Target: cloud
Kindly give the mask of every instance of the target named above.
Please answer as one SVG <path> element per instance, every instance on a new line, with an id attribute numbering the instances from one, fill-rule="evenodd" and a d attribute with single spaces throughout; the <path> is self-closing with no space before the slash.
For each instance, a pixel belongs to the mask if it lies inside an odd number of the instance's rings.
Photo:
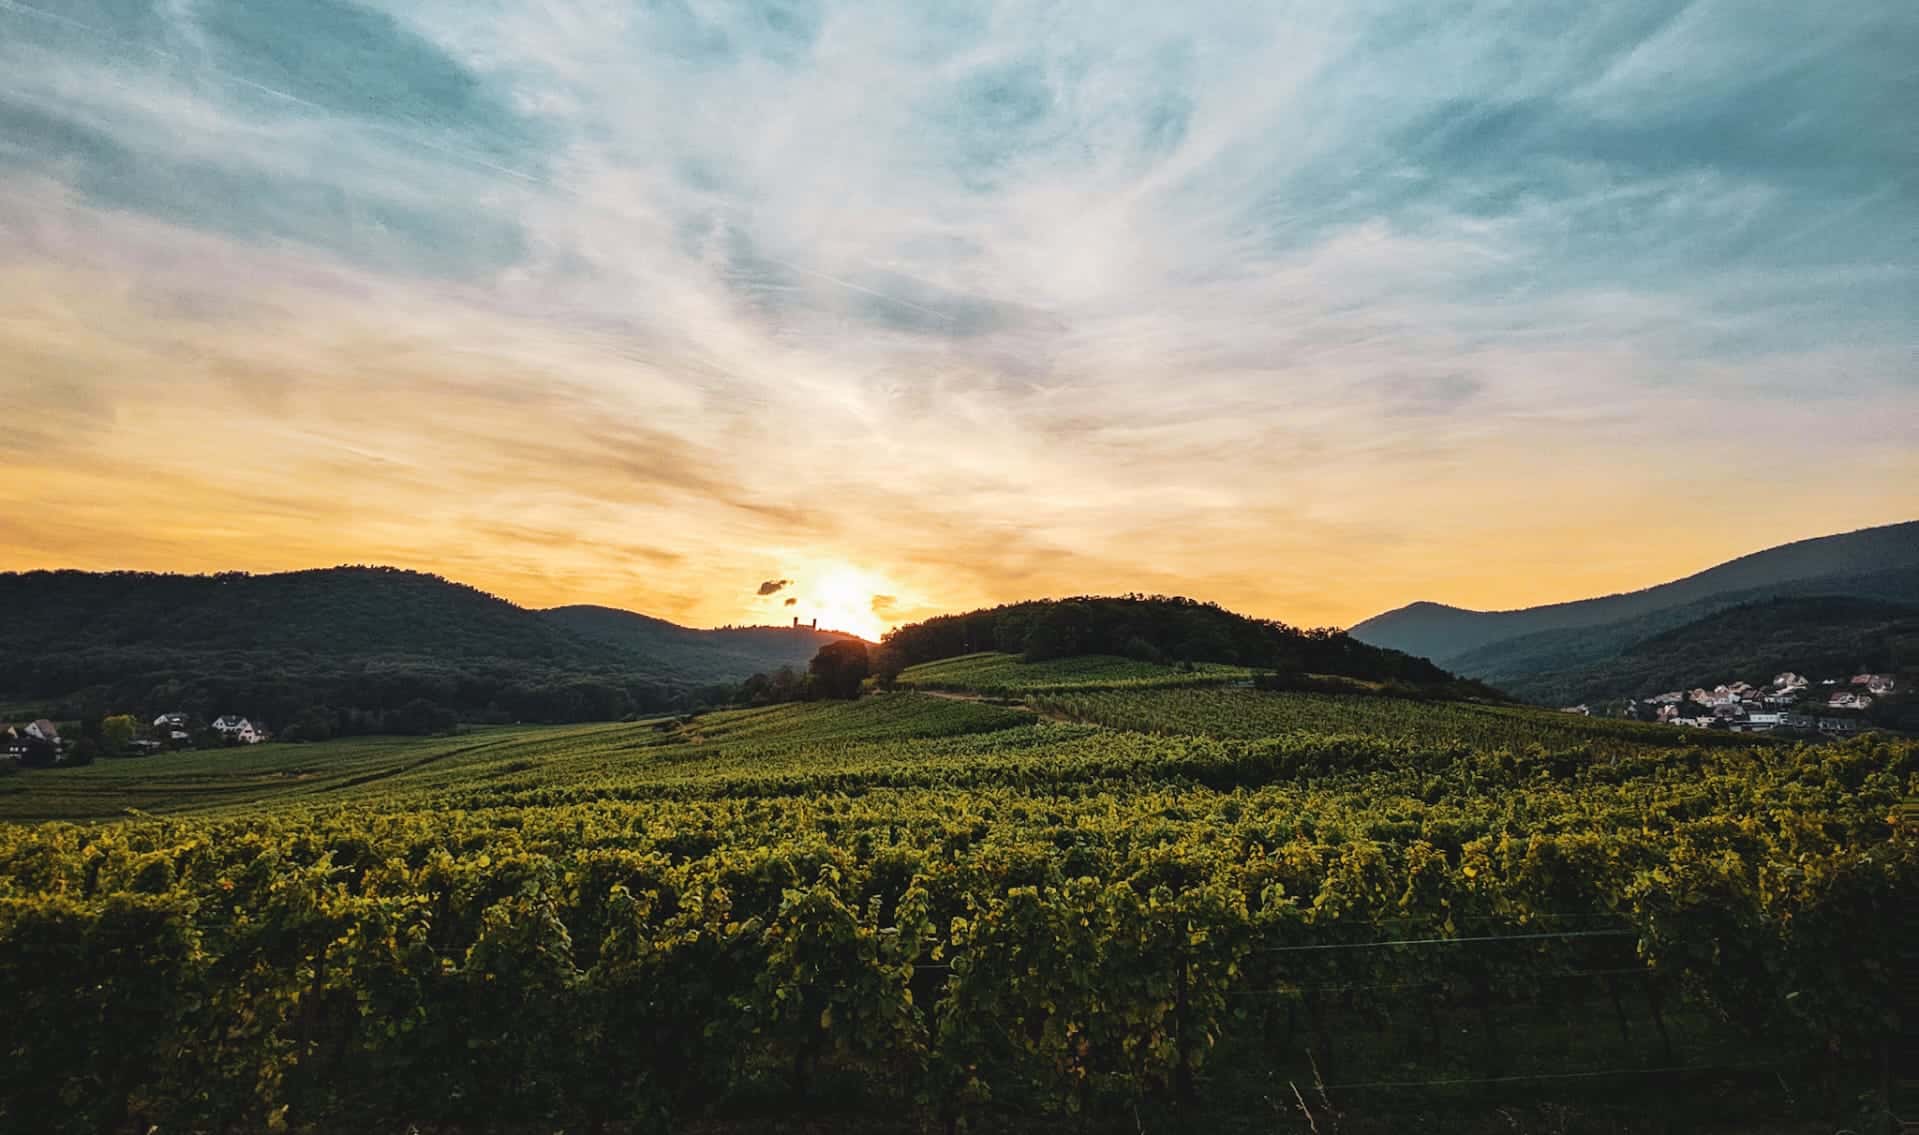
<path id="1" fill-rule="evenodd" d="M 1453 373 L 1427 376 L 1397 376 L 1379 380 L 1378 389 L 1381 397 L 1389 404 L 1387 413 L 1393 415 L 1435 415 L 1451 413 L 1467 406 L 1485 389 L 1484 381 L 1465 374 Z"/>
<path id="2" fill-rule="evenodd" d="M 1497 10 L 1467 3 L 1116 11 L 1085 3 L 892 10 L 844 2 L 632 5 L 89 0 L 60 4 L 0 4 L 0 389 L 19 420 L 0 505 L 60 517 L 0 538 L 0 562 L 219 567 L 397 558 L 545 602 L 590 596 L 723 623 L 743 612 L 714 578 L 843 562 L 880 573 L 900 612 L 1094 588 L 1194 591 L 1298 622 L 1346 621 L 1411 597 L 1513 603 L 1637 585 L 1778 539 L 1911 515 L 1911 313 L 1919 304 L 1915 250 L 1885 237 L 1919 224 L 1904 128 L 1914 25 L 1893 0 L 1818 12 L 1772 0 Z M 1621 501 L 1770 492 L 1764 518 L 1665 516 Z M 1523 568 L 1521 547 L 1579 549 L 1573 568 Z M 170 517 L 166 533 L 125 534 L 133 504 Z M 1541 514 L 1575 514 L 1619 541 L 1554 530 Z"/>
<path id="3" fill-rule="evenodd" d="M 871 597 L 870 610 L 874 615 L 884 620 L 891 620 L 897 612 L 899 607 L 899 601 L 896 596 L 885 594 L 877 594 Z"/>
<path id="4" fill-rule="evenodd" d="M 783 601 L 783 605 L 789 607 L 797 605 L 798 601 L 799 601 L 797 597 L 788 597 Z"/>
<path id="5" fill-rule="evenodd" d="M 757 594 L 761 596 L 768 596 L 778 592 L 791 584 L 793 580 L 785 579 L 763 581 L 758 585 Z"/>

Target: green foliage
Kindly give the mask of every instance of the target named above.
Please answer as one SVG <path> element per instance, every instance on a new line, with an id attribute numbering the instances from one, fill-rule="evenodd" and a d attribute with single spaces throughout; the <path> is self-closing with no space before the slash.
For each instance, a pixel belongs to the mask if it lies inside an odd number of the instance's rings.
<path id="1" fill-rule="evenodd" d="M 61 706 L 60 717 L 133 709 L 149 716 L 182 709 L 204 720 L 233 711 L 281 729 L 316 707 L 327 710 L 329 734 L 385 731 L 385 716 L 423 699 L 471 721 L 557 721 L 618 720 L 629 713 L 691 707 L 702 702 L 705 688 L 785 664 L 799 665 L 832 636 L 783 628 L 691 629 L 604 607 L 533 611 L 436 576 L 388 568 L 344 567 L 267 575 L 49 572 L 0 573 L 0 692 Z"/>
<path id="2" fill-rule="evenodd" d="M 1919 746 L 1875 737 L 1831 745 L 1691 744 L 1673 731 L 1499 707 L 1216 688 L 1080 691 L 1035 699 L 1043 713 L 906 692 L 611 725 L 476 730 L 461 737 L 264 746 L 25 777 L 27 792 L 0 796 L 0 815 L 120 819 L 0 825 L 0 1036 L 10 1061 L 0 1103 L 5 1130 L 540 1130 L 691 1126 L 719 1101 L 767 1100 L 787 1110 L 848 1092 L 910 1125 L 1088 1122 L 1126 1130 L 1184 1098 L 1247 1099 L 1314 1074 L 1296 1043 L 1270 1042 L 1289 1008 L 1340 1044 L 1346 1081 L 1483 1075 L 1476 1049 L 1427 1041 L 1426 1015 L 1539 1005 L 1550 1019 L 1595 1015 L 1570 997 L 1622 973 L 1668 1000 L 1663 1023 L 1693 1055 L 1773 1063 L 1795 1090 L 1814 1091 L 1821 1069 L 1867 1070 L 1901 1022 L 1888 1014 L 1899 954 L 1891 913 L 1919 898 L 1919 839 L 1887 818 L 1919 785 Z M 1354 1054 L 1379 1019 L 1412 1036 L 1409 1052 L 1373 1066 Z M 1546 1046 L 1514 1045 L 1509 1073 L 1561 1073 Z M 1529 939 L 1567 926 L 1610 928 L 1560 942 Z M 1272 1114 L 1253 1107 L 1244 1126 L 1270 1131 Z M 1642 1119 L 1672 1101 L 1641 1095 Z"/>
<path id="3" fill-rule="evenodd" d="M 1212 604 L 1179 597 L 1130 595 L 1034 601 L 930 619 L 890 631 L 883 642 L 907 666 L 985 652 L 1021 655 L 1026 662 L 1041 662 L 1081 655 L 1118 655 L 1145 662 L 1165 660 L 1299 670 L 1373 680 L 1398 680 L 1422 684 L 1449 683 L 1454 677 L 1425 660 L 1362 643 L 1333 628 L 1304 629 L 1236 614 Z"/>
<path id="4" fill-rule="evenodd" d="M 121 714 L 104 717 L 100 726 L 101 745 L 109 755 L 119 755 L 125 752 L 130 742 L 134 739 L 137 729 L 137 722 L 131 715 Z"/>
<path id="5" fill-rule="evenodd" d="M 1819 677 L 1886 671 L 1919 675 L 1919 607 L 1861 599 L 1822 597 L 1783 599 L 1736 607 L 1634 643 L 1601 664 L 1541 673 L 1516 684 L 1530 696 L 1580 701 L 1646 696 L 1666 690 L 1711 686 L 1739 679 L 1761 686 L 1786 669 Z"/>
<path id="6" fill-rule="evenodd" d="M 970 692 L 994 697 L 1013 697 L 1086 689 L 1143 689 L 1164 686 L 1206 685 L 1251 680 L 1251 670 L 1210 662 L 1179 668 L 1147 661 L 1100 655 L 1084 655 L 1030 663 L 1013 654 L 986 652 L 945 659 L 905 668 L 895 682 L 905 688 Z"/>
<path id="7" fill-rule="evenodd" d="M 1567 714 L 1520 706 L 1435 702 L 1375 696 L 1214 688 L 1109 692 L 1064 690 L 1033 698 L 1037 708 L 1053 715 L 1136 732 L 1250 740 L 1264 738 L 1326 743 L 1340 737 L 1435 747 L 1443 751 L 1523 751 L 1537 745 L 1557 759 L 1581 759 L 1663 750 L 1677 746 L 1751 746 L 1754 737 Z"/>
<path id="8" fill-rule="evenodd" d="M 809 665 L 809 678 L 815 694 L 822 697 L 838 699 L 853 699 L 860 695 L 862 685 L 871 671 L 866 643 L 855 640 L 844 640 L 822 646 Z"/>
<path id="9" fill-rule="evenodd" d="M 415 699 L 386 717 L 387 731 L 403 735 L 427 735 L 453 732 L 457 725 L 457 715 L 451 710 L 424 699 Z"/>
<path id="10" fill-rule="evenodd" d="M 1731 680 L 1766 681 L 1781 670 L 1818 672 L 1862 666 L 1887 669 L 1913 666 L 1913 614 L 1919 602 L 1919 567 L 1906 567 L 1845 579 L 1818 580 L 1730 595 L 1599 626 L 1552 630 L 1506 639 L 1452 657 L 1445 664 L 1527 699 L 1552 706 L 1632 696 Z"/>

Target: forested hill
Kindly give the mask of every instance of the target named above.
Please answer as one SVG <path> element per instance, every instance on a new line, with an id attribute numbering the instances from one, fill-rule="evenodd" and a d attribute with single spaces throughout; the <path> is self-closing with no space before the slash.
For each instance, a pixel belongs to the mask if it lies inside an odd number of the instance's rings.
<path id="1" fill-rule="evenodd" d="M 73 716 L 104 712 L 244 713 L 278 727 L 306 709 L 323 705 L 348 726 L 422 698 L 474 720 L 591 720 L 685 704 L 699 688 L 787 665 L 804 665 L 828 635 L 787 629 L 700 631 L 623 611 L 567 608 L 541 613 L 434 575 L 383 567 L 344 567 L 272 574 L 187 575 L 61 571 L 0 574 L 0 700 L 58 707 Z"/>
<path id="2" fill-rule="evenodd" d="M 1076 655 L 1116 655 L 1149 661 L 1221 662 L 1277 671 L 1332 675 L 1429 687 L 1456 685 L 1459 679 L 1425 659 L 1363 643 L 1334 628 L 1304 629 L 1233 613 L 1213 604 L 1180 597 L 1130 595 L 1031 601 L 935 618 L 896 629 L 883 642 L 901 664 L 911 665 L 983 651 L 1012 652 L 1032 662 Z M 1481 687 L 1457 690 L 1473 696 L 1497 696 L 1495 691 Z"/>
<path id="3" fill-rule="evenodd" d="M 1539 654 L 1541 668 L 1532 673 L 1506 675 L 1512 693 L 1547 705 L 1603 701 L 1742 680 L 1761 686 L 1786 669 L 1820 678 L 1863 672 L 1919 673 L 1919 606 L 1871 599 L 1822 596 L 1775 598 L 1732 607 L 1594 656 L 1566 653 L 1553 665 L 1550 655 Z"/>
<path id="4" fill-rule="evenodd" d="M 1497 683 L 1493 670 L 1477 670 L 1465 663 L 1467 654 L 1530 635 L 1607 626 L 1685 607 L 1689 616 L 1668 622 L 1668 627 L 1728 606 L 1784 595 L 1847 595 L 1889 599 L 1907 598 L 1887 591 L 1888 572 L 1919 566 L 1919 520 L 1790 543 L 1734 559 L 1677 581 L 1629 593 L 1517 610 L 1477 611 L 1422 601 L 1370 618 L 1349 629 L 1361 641 L 1421 655 Z"/>
<path id="5" fill-rule="evenodd" d="M 294 650 L 319 655 L 405 654 L 444 657 L 515 657 L 531 661 L 612 662 L 613 652 L 592 648 L 522 608 L 477 589 L 432 575 L 384 567 L 342 567 L 271 574 L 227 573 L 208 575 L 62 571 L 0 574 L 0 644 L 16 649 L 59 652 L 79 648 L 151 645 L 190 649 Z"/>
<path id="6" fill-rule="evenodd" d="M 627 657 L 655 660 L 701 682 L 737 681 L 754 673 L 772 670 L 784 665 L 804 667 L 824 643 L 854 637 L 837 631 L 771 626 L 754 626 L 695 629 L 622 609 L 590 605 L 575 605 L 548 609 L 538 612 L 549 624 L 582 639 L 612 647 Z"/>

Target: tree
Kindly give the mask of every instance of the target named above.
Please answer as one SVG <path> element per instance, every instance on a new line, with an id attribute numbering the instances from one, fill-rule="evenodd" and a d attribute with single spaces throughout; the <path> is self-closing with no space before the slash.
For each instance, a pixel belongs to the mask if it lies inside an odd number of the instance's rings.
<path id="1" fill-rule="evenodd" d="M 282 739 L 289 741 L 326 741 L 334 735 L 333 713 L 325 707 L 309 707 L 296 716 L 282 731 Z"/>
<path id="2" fill-rule="evenodd" d="M 863 680 L 870 674 L 870 659 L 866 644 L 857 640 L 842 640 L 828 643 L 820 649 L 809 665 L 809 674 L 818 697 L 849 699 L 858 698 Z"/>
<path id="3" fill-rule="evenodd" d="M 390 732 L 407 735 L 424 735 L 453 732 L 457 726 L 458 718 L 455 712 L 423 698 L 416 698 L 387 716 L 387 725 Z"/>
<path id="4" fill-rule="evenodd" d="M 880 688 L 884 690 L 892 690 L 905 664 L 899 652 L 886 646 L 882 646 L 869 653 L 871 668 Z"/>
<path id="5" fill-rule="evenodd" d="M 100 726 L 101 742 L 105 752 L 111 755 L 120 755 L 126 752 L 129 744 L 134 738 L 137 727 L 135 719 L 127 713 L 105 717 Z"/>
<path id="6" fill-rule="evenodd" d="M 1028 661 L 1042 661 L 1082 653 L 1085 628 L 1082 609 L 1078 604 L 1060 603 L 1045 608 L 1038 617 L 1031 621 L 1025 634 L 1023 656 Z"/>

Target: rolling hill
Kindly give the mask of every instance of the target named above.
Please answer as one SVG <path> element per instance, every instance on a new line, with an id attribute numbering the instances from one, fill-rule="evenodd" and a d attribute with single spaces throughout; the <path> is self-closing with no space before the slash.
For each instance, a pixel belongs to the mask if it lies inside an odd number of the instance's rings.
<path id="1" fill-rule="evenodd" d="M 109 711 L 241 712 L 278 725 L 311 706 L 375 716 L 421 697 L 479 720 L 586 720 L 682 705 L 700 688 L 807 661 L 830 634 L 783 628 L 697 630 L 607 607 L 534 611 L 437 576 L 392 568 L 355 566 L 271 574 L 188 575 L 62 571 L 0 574 L 0 700 L 61 706 L 72 716 Z"/>
<path id="2" fill-rule="evenodd" d="M 1603 627 L 1684 607 L 1688 614 L 1666 623 L 1676 626 L 1718 609 L 1777 595 L 1848 595 L 1886 599 L 1919 599 L 1919 590 L 1908 589 L 1915 575 L 1888 576 L 1898 568 L 1919 568 L 1919 520 L 1790 543 L 1744 556 L 1666 584 L 1622 594 L 1516 610 L 1478 611 L 1422 601 L 1372 617 L 1350 628 L 1348 634 L 1359 641 L 1430 658 L 1441 664 L 1459 663 L 1458 669 L 1471 676 L 1486 677 L 1465 656 L 1496 644 L 1546 632 Z"/>
<path id="3" fill-rule="evenodd" d="M 1636 645 L 1731 609 L 1761 607 L 1775 600 L 1827 598 L 1855 599 L 1894 604 L 1919 605 L 1919 521 L 1786 545 L 1735 560 L 1670 584 L 1621 595 L 1512 611 L 1478 612 L 1428 603 L 1414 604 L 1359 623 L 1348 632 L 1359 641 L 1410 651 L 1424 651 L 1447 668 L 1536 703 L 1563 704 L 1640 692 L 1625 674 L 1640 672 L 1623 658 Z M 1725 671 L 1743 656 L 1736 652 L 1714 662 L 1695 651 L 1688 655 L 1710 673 Z M 1787 665 L 1796 670 L 1814 664 L 1809 660 Z"/>
<path id="4" fill-rule="evenodd" d="M 1506 643 L 1466 657 L 1465 666 L 1486 665 L 1506 688 L 1528 700 L 1548 704 L 1606 701 L 1740 680 L 1762 685 L 1781 671 L 1791 670 L 1819 677 L 1867 671 L 1904 671 L 1919 666 L 1919 605 L 1837 596 L 1789 596 L 1744 603 L 1613 647 L 1589 646 L 1584 651 L 1544 649 L 1567 632 L 1553 632 L 1523 640 L 1527 654 Z M 1505 660 L 1476 661 L 1503 647 L 1510 651 Z"/>
<path id="5" fill-rule="evenodd" d="M 1215 664 L 1302 675 L 1320 675 L 1402 685 L 1459 697 L 1500 698 L 1499 692 L 1477 683 L 1464 682 L 1426 659 L 1359 641 L 1331 628 L 1300 629 L 1277 621 L 1242 616 L 1213 604 L 1182 597 L 1129 595 L 1030 601 L 929 619 L 890 631 L 883 643 L 895 662 L 906 667 L 989 652 L 1030 664 L 1086 656 L 1105 656 L 1163 668 L 1173 664 Z"/>
<path id="6" fill-rule="evenodd" d="M 650 663 L 662 671 L 694 684 L 729 682 L 787 665 L 803 668 L 824 643 L 853 637 L 842 632 L 772 626 L 695 629 L 621 609 L 590 605 L 572 605 L 537 612 L 548 623 L 577 638 L 613 648 L 626 657 Z"/>

